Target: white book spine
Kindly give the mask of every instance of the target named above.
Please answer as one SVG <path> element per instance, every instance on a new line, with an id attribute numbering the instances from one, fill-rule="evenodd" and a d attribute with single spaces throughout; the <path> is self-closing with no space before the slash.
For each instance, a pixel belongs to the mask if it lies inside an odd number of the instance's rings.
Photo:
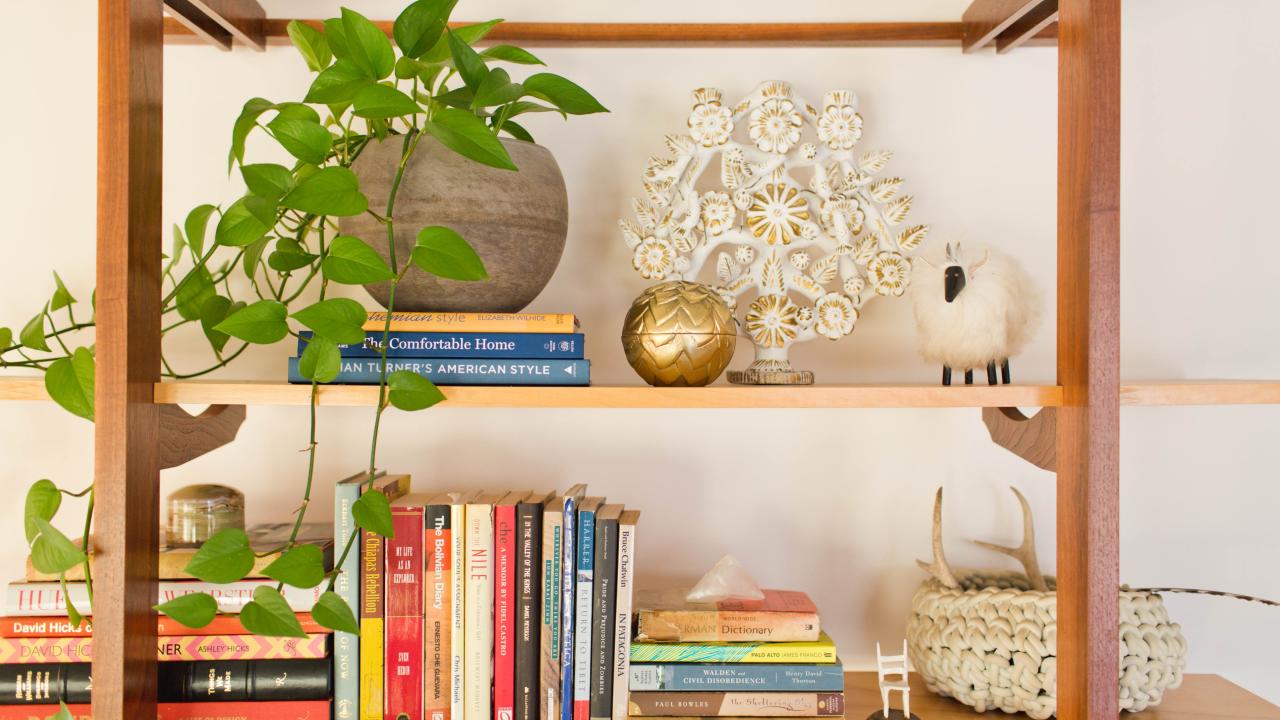
<path id="1" fill-rule="evenodd" d="M 465 505 L 459 503 L 451 505 L 451 534 L 450 543 L 451 563 L 450 567 L 452 600 L 451 610 L 450 661 L 450 718 L 457 720 L 464 718 L 465 704 L 465 608 L 464 603 L 466 570 L 465 566 L 466 532 Z"/>
<path id="2" fill-rule="evenodd" d="M 493 505 L 476 503 L 466 506 L 466 578 L 464 632 L 468 638 L 464 651 L 465 699 L 464 720 L 490 720 L 493 652 L 493 608 L 494 598 L 493 575 Z"/>
<path id="3" fill-rule="evenodd" d="M 627 720 L 629 713 L 628 707 L 629 693 L 629 650 L 631 635 L 632 604 L 634 577 L 636 518 L 632 512 L 624 513 L 619 524 L 618 547 L 618 566 L 617 570 L 614 654 L 614 672 L 612 720 Z"/>

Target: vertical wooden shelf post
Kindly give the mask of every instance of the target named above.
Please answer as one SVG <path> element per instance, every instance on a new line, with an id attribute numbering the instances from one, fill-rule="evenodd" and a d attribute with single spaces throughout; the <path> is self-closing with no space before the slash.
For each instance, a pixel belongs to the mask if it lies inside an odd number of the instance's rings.
<path id="1" fill-rule="evenodd" d="M 159 493 L 157 449 L 159 413 L 153 402 L 153 387 L 159 376 L 161 274 L 162 102 L 163 21 L 161 0 L 99 0 L 96 349 L 95 421 L 95 533 L 97 549 L 94 604 L 93 717 L 97 720 L 141 720 L 155 717 L 156 671 L 156 627 L 151 606 L 156 602 Z"/>
<path id="2" fill-rule="evenodd" d="M 1119 252 L 1120 0 L 1061 0 L 1060 9 L 1059 52 L 1058 305 L 1057 329 L 1058 377 L 1065 399 L 1058 411 L 1057 473 L 1058 661 L 1058 717 L 1065 720 L 1114 718 L 1118 717 L 1119 457 Z"/>

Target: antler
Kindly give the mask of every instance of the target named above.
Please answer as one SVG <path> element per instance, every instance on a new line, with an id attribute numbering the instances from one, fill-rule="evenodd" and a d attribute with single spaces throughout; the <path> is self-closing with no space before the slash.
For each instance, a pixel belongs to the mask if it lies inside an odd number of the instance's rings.
<path id="1" fill-rule="evenodd" d="M 918 566 L 927 572 L 947 588 L 959 588 L 960 586 L 946 560 L 943 547 L 942 536 L 942 488 L 939 487 L 936 494 L 933 513 L 932 532 L 933 562 L 929 563 L 917 560 Z"/>
<path id="2" fill-rule="evenodd" d="M 1016 496 L 1022 508 L 1024 528 L 1023 535 L 1023 542 L 1019 547 L 1011 548 L 980 541 L 972 541 L 978 546 L 1013 557 L 1023 565 L 1032 589 L 1039 591 L 1048 591 L 1047 585 L 1043 575 L 1040 570 L 1036 554 L 1033 518 L 1031 509 L 1027 500 L 1017 488 L 1011 486 L 1010 488 Z"/>

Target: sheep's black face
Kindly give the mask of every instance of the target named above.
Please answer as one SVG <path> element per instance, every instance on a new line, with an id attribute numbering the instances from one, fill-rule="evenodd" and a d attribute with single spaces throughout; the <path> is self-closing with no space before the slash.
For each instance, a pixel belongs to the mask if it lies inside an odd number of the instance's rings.
<path id="1" fill-rule="evenodd" d="M 966 285 L 966 276 L 962 267 L 955 265 L 945 268 L 944 274 L 945 298 L 947 303 L 952 303 Z"/>

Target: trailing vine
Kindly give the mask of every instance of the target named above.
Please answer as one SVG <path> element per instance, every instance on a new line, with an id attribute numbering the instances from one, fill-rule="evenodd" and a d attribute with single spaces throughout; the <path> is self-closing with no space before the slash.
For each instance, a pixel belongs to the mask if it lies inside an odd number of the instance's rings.
<path id="1" fill-rule="evenodd" d="M 514 119 L 528 113 L 586 114 L 607 111 L 585 90 L 559 75 L 540 71 L 516 83 L 498 63 L 543 65 L 532 53 L 509 44 L 473 49 L 500 20 L 449 29 L 448 22 L 456 0 L 420 0 L 409 5 L 394 22 L 392 40 L 366 17 L 348 9 L 317 27 L 295 21 L 288 26 L 289 37 L 315 77 L 302 101 L 248 100 L 233 126 L 228 169 L 241 175 L 248 193 L 226 207 L 199 205 L 176 227 L 163 266 L 162 334 L 198 324 L 212 356 L 202 368 L 178 369 L 161 353 L 163 378 L 197 378 L 229 365 L 250 346 L 302 340 L 301 329 L 312 331 L 299 360 L 299 371 L 311 384 L 306 480 L 287 543 L 255 553 L 243 530 L 225 529 L 201 545 L 185 572 L 208 583 L 226 584 L 246 577 L 259 557 L 279 554 L 262 572 L 277 584 L 259 586 L 239 617 L 246 630 L 261 635 L 302 637 L 303 630 L 281 592 L 285 585 L 325 589 L 310 612 L 318 623 L 333 630 L 359 632 L 353 610 L 332 589 L 357 534 L 345 544 L 331 570 L 326 568 L 320 548 L 297 542 L 311 500 L 317 468 L 317 401 L 320 386 L 337 378 L 341 359 L 338 345 L 364 342 L 367 311 L 355 300 L 327 297 L 331 285 L 390 284 L 389 316 L 382 329 L 381 372 L 371 432 L 366 489 L 351 510 L 355 528 L 390 537 L 392 529 L 388 498 L 371 487 L 376 472 L 379 434 L 386 409 L 425 410 L 445 398 L 431 382 L 411 372 L 386 372 L 385 359 L 396 286 L 410 273 L 423 272 L 454 280 L 486 281 L 484 264 L 464 238 L 447 226 L 420 228 L 410 258 L 396 257 L 395 206 L 407 165 L 425 136 L 476 163 L 516 171 L 498 135 L 534 140 Z M 0 328 L 0 366 L 40 370 L 50 397 L 71 414 L 94 420 L 94 298 L 84 308 L 55 272 L 53 295 L 15 337 L 10 328 Z M 92 604 L 91 547 L 93 486 L 73 492 L 43 478 L 32 485 L 25 498 L 24 529 L 36 570 L 59 576 L 65 591 L 67 570 L 82 566 Z M 351 167 L 371 142 L 400 142 L 400 160 L 385 208 L 372 209 Z M 209 593 L 194 593 L 155 606 L 158 611 L 194 629 L 209 625 L 219 608 Z M 83 537 L 77 544 L 51 524 L 65 495 L 88 498 Z M 293 165 L 246 162 L 246 142 L 254 135 L 266 135 L 293 158 Z M 384 240 L 342 235 L 336 219 L 369 213 L 386 229 Z M 68 597 L 68 616 L 76 625 L 83 619 Z M 369 241 L 387 243 L 388 263 Z"/>

